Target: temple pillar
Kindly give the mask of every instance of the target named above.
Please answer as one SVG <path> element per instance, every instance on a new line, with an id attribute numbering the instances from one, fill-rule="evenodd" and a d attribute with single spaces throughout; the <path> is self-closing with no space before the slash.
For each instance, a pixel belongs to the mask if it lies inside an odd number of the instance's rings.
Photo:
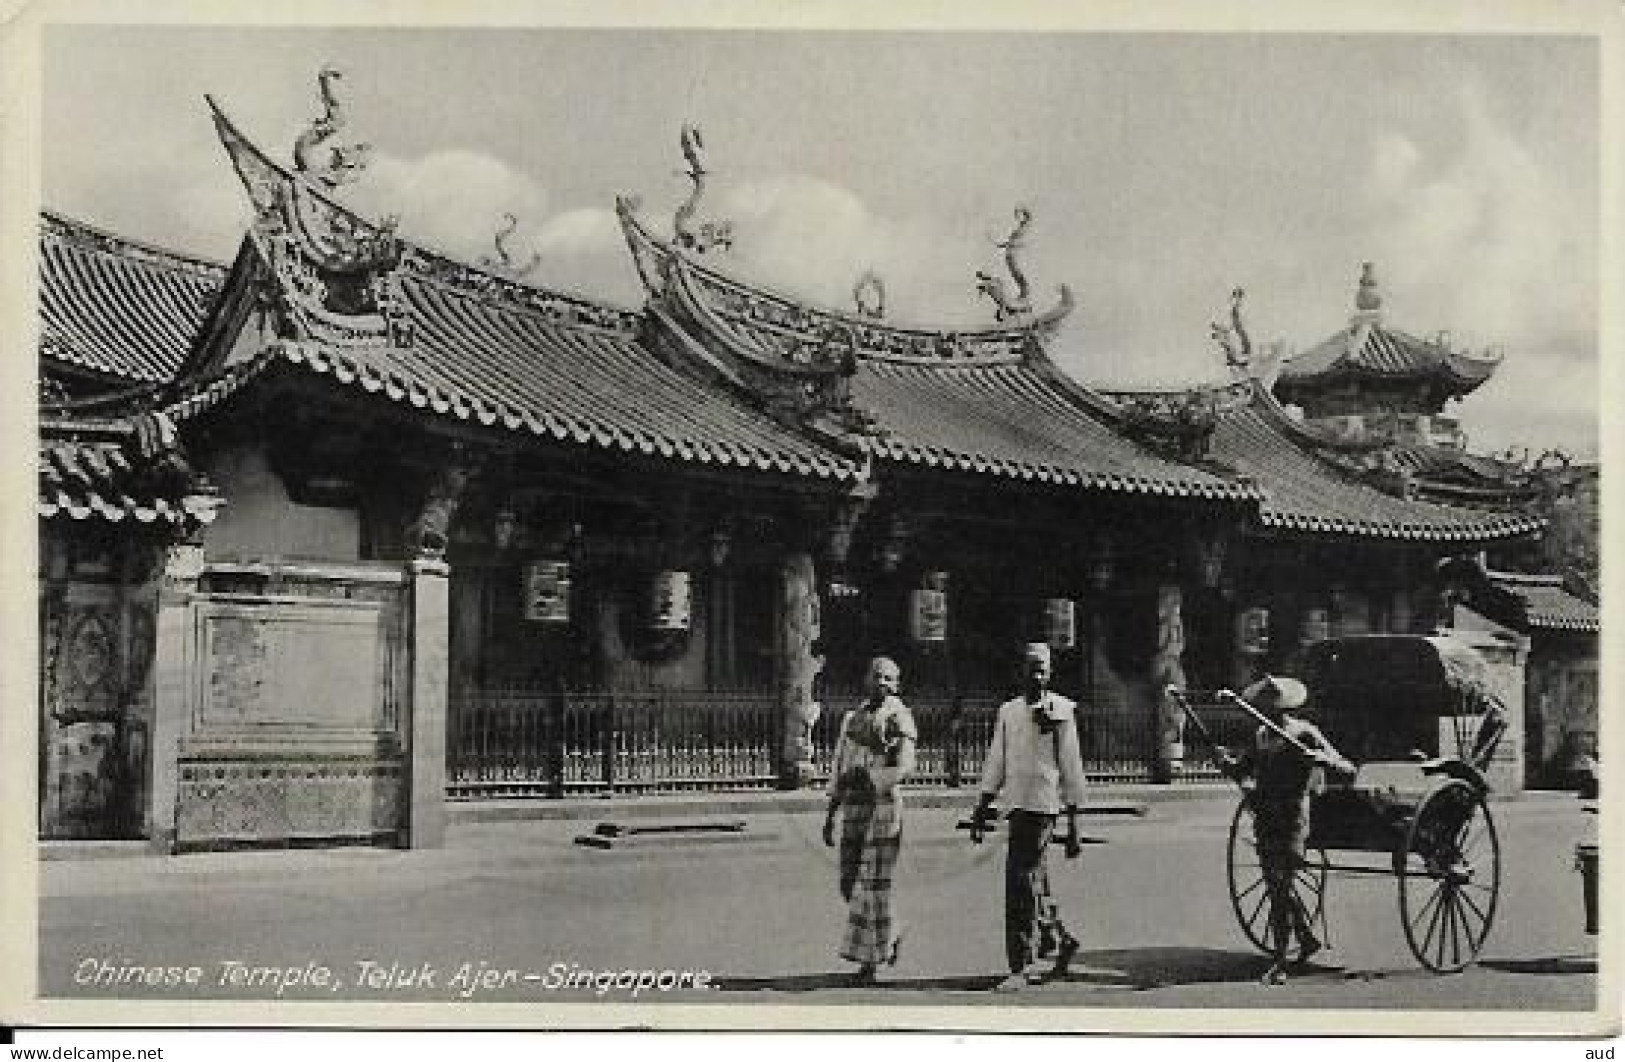
<path id="1" fill-rule="evenodd" d="M 443 559 L 452 523 L 475 471 L 465 449 L 456 445 L 430 476 L 419 512 L 406 537 L 416 556 L 408 562 L 409 598 L 410 719 L 405 729 L 408 765 L 408 786 L 401 843 L 408 848 L 433 848 L 443 846 L 446 823 L 447 736 L 450 671 L 450 622 L 449 567 Z"/>
<path id="2" fill-rule="evenodd" d="M 409 562 L 411 719 L 407 730 L 409 769 L 408 795 L 402 841 L 406 848 L 435 848 L 443 845 L 445 832 L 446 742 L 448 702 L 450 610 L 448 589 L 449 566 L 437 559 L 421 557 Z"/>
<path id="3" fill-rule="evenodd" d="M 179 756 L 188 731 L 190 702 L 188 678 L 192 670 L 192 608 L 204 566 L 203 545 L 189 541 L 167 547 L 159 590 L 153 653 L 153 705 L 149 752 L 151 776 L 142 813 L 142 827 L 152 850 L 165 854 L 175 851 L 176 819 L 179 791 Z"/>
<path id="4" fill-rule="evenodd" d="M 808 552 L 793 552 L 784 559 L 779 572 L 778 704 L 783 724 L 780 781 L 785 789 L 809 785 L 815 768 L 812 732 L 822 708 L 814 698 L 814 685 L 824 661 L 816 652 L 821 623 L 820 606 L 813 559 Z"/>
<path id="5" fill-rule="evenodd" d="M 1179 584 L 1164 584 L 1157 589 L 1158 643 L 1151 670 L 1156 739 L 1154 781 L 1167 783 L 1181 774 L 1184 755 L 1184 715 L 1179 701 L 1167 692 L 1168 687 L 1186 688 L 1186 678 L 1182 661 L 1185 645 L 1182 614 L 1182 592 Z"/>

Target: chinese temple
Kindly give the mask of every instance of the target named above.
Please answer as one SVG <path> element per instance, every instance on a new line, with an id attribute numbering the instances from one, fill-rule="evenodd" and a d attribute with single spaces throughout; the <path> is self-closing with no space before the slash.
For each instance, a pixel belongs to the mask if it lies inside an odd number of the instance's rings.
<path id="1" fill-rule="evenodd" d="M 1461 481 L 1462 462 L 1402 464 L 1319 422 L 1352 415 L 1340 395 L 1362 387 L 1417 424 L 1468 363 L 1434 352 L 1415 402 L 1363 352 L 1400 342 L 1374 319 L 1288 365 L 1272 391 L 1254 375 L 1174 394 L 1104 394 L 1070 377 L 1048 354 L 1075 305 L 1064 285 L 1046 305 L 1034 301 L 1019 253 L 1032 213 L 1018 208 L 1000 274 L 966 274 L 991 304 L 987 327 L 950 329 L 889 319 L 883 277 L 855 277 L 852 307 L 819 306 L 750 280 L 734 261 L 731 225 L 705 213 L 705 157 L 694 129 L 680 138 L 694 190 L 663 225 L 630 196 L 616 210 L 645 298 L 637 308 L 531 285 L 504 245 L 482 265 L 454 260 L 343 204 L 363 162 L 312 127 L 284 166 L 256 145 L 211 101 L 216 129 L 255 213 L 233 262 L 217 266 L 122 240 L 52 214 L 43 220 L 41 441 L 42 837 L 138 837 L 166 850 L 244 843 L 439 843 L 450 801 L 805 785 L 820 777 L 837 722 L 873 653 L 897 657 L 921 728 L 920 783 L 952 786 L 975 773 L 995 705 L 1010 694 L 1019 644 L 1043 638 L 1057 649 L 1057 687 L 1083 702 L 1086 764 L 1095 777 L 1150 781 L 1217 777 L 1162 689 L 1234 687 L 1332 633 L 1431 630 L 1451 619 L 1447 561 L 1538 534 L 1542 525 L 1509 495 Z"/>

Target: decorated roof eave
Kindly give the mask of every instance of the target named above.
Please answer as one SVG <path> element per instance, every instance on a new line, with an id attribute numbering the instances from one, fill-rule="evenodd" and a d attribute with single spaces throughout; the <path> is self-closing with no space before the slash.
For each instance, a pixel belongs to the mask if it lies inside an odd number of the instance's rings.
<path id="1" fill-rule="evenodd" d="M 1262 527 L 1279 532 L 1320 537 L 1355 538 L 1377 541 L 1399 541 L 1457 546 L 1479 546 L 1538 534 L 1545 524 L 1536 518 L 1512 517 L 1462 528 L 1423 524 L 1396 525 L 1280 513 L 1266 510 L 1259 515 Z"/>
<path id="2" fill-rule="evenodd" d="M 392 402 L 400 409 L 456 425 L 456 433 L 489 429 L 509 438 L 516 436 L 571 446 L 584 446 L 603 452 L 679 463 L 686 467 L 750 473 L 780 474 L 842 484 L 858 481 L 865 474 L 862 465 L 831 453 L 812 457 L 799 457 L 756 450 L 715 450 L 625 434 L 610 435 L 583 424 L 573 424 L 553 415 L 543 417 L 510 409 L 497 409 L 489 403 L 444 393 L 440 389 L 382 374 L 371 367 L 346 356 L 343 351 L 318 343 L 283 339 L 268 348 L 267 356 L 353 391 Z"/>
<path id="3" fill-rule="evenodd" d="M 671 280 L 668 301 L 703 332 L 718 341 L 725 350 L 737 358 L 785 376 L 817 379 L 832 375 L 829 369 L 819 366 L 786 363 L 768 356 L 754 340 L 755 336 L 736 327 L 721 317 L 696 289 L 694 271 L 695 267 L 680 251 L 671 258 Z M 739 380 L 738 374 L 730 372 L 729 376 Z"/>
<path id="4" fill-rule="evenodd" d="M 1487 519 L 1470 527 L 1442 527 L 1426 523 L 1394 525 L 1273 512 L 1266 505 L 1259 515 L 1264 526 L 1300 533 L 1447 543 L 1490 543 L 1534 535 L 1545 527 L 1545 520 L 1525 514 L 1504 514 L 1498 519 Z M 1319 450 L 1315 437 L 1291 418 L 1281 403 L 1268 389 L 1255 382 L 1253 405 L 1284 438 L 1309 456 L 1333 478 L 1380 490 Z"/>
<path id="5" fill-rule="evenodd" d="M 1491 528 L 1480 525 L 1470 528 L 1441 528 L 1435 525 L 1419 524 L 1400 526 L 1334 519 L 1320 519 L 1276 513 L 1265 509 L 1260 511 L 1256 523 L 1243 530 L 1247 536 L 1262 541 L 1295 542 L 1303 540 L 1412 547 L 1423 546 L 1434 547 L 1447 554 L 1475 552 L 1487 546 L 1537 534 L 1544 525 L 1538 520 L 1532 528 L 1524 523 L 1505 521 Z"/>
<path id="6" fill-rule="evenodd" d="M 1314 388 L 1351 379 L 1370 381 L 1390 381 L 1408 379 L 1427 379 L 1444 386 L 1453 394 L 1466 395 L 1490 379 L 1500 364 L 1501 358 L 1477 358 L 1420 339 L 1400 330 L 1371 325 L 1362 325 L 1341 331 L 1305 353 L 1284 363 L 1279 371 L 1277 385 L 1294 391 Z M 1388 368 L 1366 363 L 1360 356 L 1374 334 L 1380 334 L 1395 344 L 1425 354 L 1426 365 Z M 1302 368 L 1304 363 L 1318 361 L 1322 351 L 1337 351 L 1321 367 L 1309 369 Z"/>
<path id="7" fill-rule="evenodd" d="M 1117 474 L 1086 474 L 1072 468 L 1047 464 L 1001 460 L 944 451 L 917 454 L 880 440 L 867 440 L 864 445 L 874 458 L 878 470 L 888 467 L 910 474 L 928 475 L 933 472 L 974 473 L 995 481 L 1018 481 L 1062 488 L 1111 494 L 1237 505 L 1256 504 L 1260 496 L 1257 488 L 1250 483 L 1227 483 L 1220 479 L 1213 484 L 1177 482 Z"/>
<path id="8" fill-rule="evenodd" d="M 211 523 L 222 501 L 213 487 L 191 472 L 179 447 L 174 424 L 162 413 L 149 412 L 132 417 L 82 418 L 42 417 L 38 426 L 36 515 L 44 520 L 101 521 L 115 525 L 148 526 L 169 536 Z M 142 481 L 161 462 L 170 463 L 160 482 Z"/>
<path id="9" fill-rule="evenodd" d="M 1086 415 L 1102 422 L 1145 454 L 1167 461 L 1172 459 L 1157 454 L 1128 431 L 1126 414 L 1120 405 L 1078 381 L 1059 367 L 1042 344 L 1034 342 L 1025 354 L 1025 365 Z M 1229 500 L 1239 502 L 1260 502 L 1266 498 L 1264 490 L 1249 477 L 1215 462 L 1192 458 L 1174 463 L 1229 481 L 1229 490 L 1196 490 L 1191 493 L 1216 500 Z M 1237 385 L 1221 385 L 1211 390 L 1220 391 L 1233 390 Z"/>
<path id="10" fill-rule="evenodd" d="M 1485 569 L 1481 574 L 1494 592 L 1516 611 L 1525 627 L 1532 630 L 1581 634 L 1600 634 L 1601 622 L 1596 603 L 1570 591 L 1561 575 L 1538 575 L 1490 570 Z M 1533 596 L 1542 593 L 1556 599 L 1555 607 L 1537 602 Z"/>
<path id="11" fill-rule="evenodd" d="M 766 304 L 770 314 L 783 320 L 780 329 L 805 335 L 853 334 L 859 356 L 868 359 L 931 364 L 956 364 L 962 359 L 981 364 L 1018 361 L 1034 337 L 1044 337 L 1054 332 L 1075 307 L 1070 289 L 1062 284 L 1056 306 L 1014 324 L 975 329 L 951 329 L 895 324 L 828 307 L 815 306 L 798 297 L 767 284 L 740 279 L 715 268 L 650 232 L 638 216 L 634 201 L 622 197 L 617 200 L 617 213 L 645 290 L 656 300 L 674 296 L 672 277 L 680 273 L 688 283 L 690 296 L 705 301 L 712 290 L 736 293 Z M 771 332 L 774 322 L 752 322 L 753 326 Z M 965 352 L 944 354 L 944 350 Z"/>

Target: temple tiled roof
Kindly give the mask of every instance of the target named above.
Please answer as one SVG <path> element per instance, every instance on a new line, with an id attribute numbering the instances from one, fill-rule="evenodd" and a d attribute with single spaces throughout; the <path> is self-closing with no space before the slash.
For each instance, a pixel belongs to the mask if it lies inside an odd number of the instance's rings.
<path id="1" fill-rule="evenodd" d="M 1023 361 L 957 365 L 868 359 L 862 362 L 853 383 L 854 402 L 874 417 L 883 431 L 869 446 L 878 457 L 909 464 L 1123 492 L 1221 499 L 1257 498 L 1254 485 L 1164 458 L 1128 439 L 1113 423 L 1112 411 L 1095 408 Z"/>
<path id="2" fill-rule="evenodd" d="M 1464 508 L 1415 498 L 1400 497 L 1362 479 L 1336 461 L 1317 452 L 1310 436 L 1269 396 L 1260 390 L 1251 402 L 1221 417 L 1212 437 L 1212 456 L 1257 481 L 1266 496 L 1259 515 L 1264 526 L 1299 532 L 1424 541 L 1486 542 L 1532 533 L 1542 527 L 1539 519 L 1521 514 Z"/>
<path id="3" fill-rule="evenodd" d="M 1498 572 L 1488 572 L 1491 584 L 1516 602 L 1528 629 L 1594 632 L 1600 631 L 1600 616 L 1596 605 L 1572 594 L 1564 588 L 1562 577 Z"/>
<path id="4" fill-rule="evenodd" d="M 318 342 L 284 342 L 276 350 L 284 360 L 353 388 L 428 412 L 472 423 L 522 432 L 554 441 L 694 463 L 846 480 L 859 474 L 859 466 L 664 365 L 641 341 L 635 331 L 565 325 L 539 309 L 508 300 L 490 299 L 428 278 L 402 277 L 398 290 L 414 336 L 411 346 L 361 345 L 347 348 Z"/>
<path id="5" fill-rule="evenodd" d="M 343 206 L 309 177 L 291 174 L 250 143 L 211 100 L 217 131 L 259 216 L 250 238 L 252 254 L 240 263 L 231 291 L 255 283 L 276 286 L 285 336 L 271 346 L 267 357 L 329 378 L 340 384 L 430 414 L 563 443 L 675 461 L 844 481 L 860 477 L 862 466 L 665 364 L 645 340 L 643 314 L 576 296 L 535 287 L 451 260 L 396 236 L 392 226 L 372 223 Z M 311 290 L 310 275 L 367 274 L 388 294 L 365 294 L 378 305 L 338 312 Z"/>
<path id="6" fill-rule="evenodd" d="M 1281 366 L 1275 390 L 1285 401 L 1294 401 L 1298 394 L 1310 387 L 1343 378 L 1430 380 L 1440 384 L 1451 396 L 1463 396 L 1491 378 L 1499 362 L 1488 358 L 1471 357 L 1443 345 L 1373 322 L 1355 323 Z"/>
<path id="7" fill-rule="evenodd" d="M 162 383 L 173 378 L 225 277 L 224 267 L 115 236 L 46 211 L 41 220 L 41 355 L 92 373 L 134 383 Z"/>
<path id="8" fill-rule="evenodd" d="M 42 421 L 37 458 L 38 485 L 37 510 L 40 517 L 177 527 L 194 522 L 206 522 L 212 517 L 212 506 L 195 504 L 200 494 L 188 470 L 172 451 L 174 427 L 161 415 L 136 419 L 91 423 L 60 421 Z"/>
<path id="9" fill-rule="evenodd" d="M 1120 431 L 1118 411 L 1069 381 L 1050 364 L 1040 346 L 1072 310 L 1071 294 L 1063 287 L 1053 308 L 1017 322 L 950 332 L 904 326 L 802 303 L 782 292 L 741 281 L 655 238 L 623 202 L 621 220 L 655 306 L 668 307 L 709 359 L 705 367 L 740 388 L 790 391 L 802 386 L 836 396 L 847 390 L 854 413 L 871 423 L 858 442 L 879 461 L 1116 492 L 1213 499 L 1257 499 L 1251 484 L 1160 456 Z"/>

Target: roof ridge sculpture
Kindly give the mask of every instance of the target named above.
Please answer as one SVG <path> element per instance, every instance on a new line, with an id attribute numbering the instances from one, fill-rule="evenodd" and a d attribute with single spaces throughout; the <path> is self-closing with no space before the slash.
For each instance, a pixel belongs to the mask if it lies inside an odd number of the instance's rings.
<path id="1" fill-rule="evenodd" d="M 394 214 L 376 222 L 332 198 L 327 188 L 284 168 L 244 135 L 213 96 L 205 96 L 219 136 L 259 217 L 260 248 L 280 280 L 305 296 L 306 309 L 314 309 L 322 292 L 305 265 L 314 264 L 321 273 L 374 274 L 352 302 L 387 317 L 400 315 L 396 278 L 404 274 L 430 279 L 486 299 L 509 299 L 560 323 L 627 331 L 639 327 L 641 312 L 583 295 L 536 286 L 466 261 L 398 233 L 399 219 Z M 300 263 L 287 260 L 289 251 L 308 261 Z M 363 313 L 338 316 L 368 317 Z M 407 338 L 397 333 L 394 342 Z"/>
<path id="2" fill-rule="evenodd" d="M 774 285 L 727 273 L 651 233 L 638 216 L 639 203 L 634 197 L 617 197 L 617 213 L 644 286 L 652 297 L 661 298 L 672 292 L 672 271 L 680 268 L 699 280 L 703 291 L 729 304 L 723 313 L 765 330 L 820 335 L 835 329 L 853 329 L 861 358 L 945 364 L 973 361 L 1020 360 L 1030 336 L 1051 334 L 1075 307 L 1069 287 L 1061 285 L 1058 305 L 1019 324 L 1002 324 L 989 328 L 947 328 L 922 324 L 901 324 L 852 311 L 819 305 Z"/>

